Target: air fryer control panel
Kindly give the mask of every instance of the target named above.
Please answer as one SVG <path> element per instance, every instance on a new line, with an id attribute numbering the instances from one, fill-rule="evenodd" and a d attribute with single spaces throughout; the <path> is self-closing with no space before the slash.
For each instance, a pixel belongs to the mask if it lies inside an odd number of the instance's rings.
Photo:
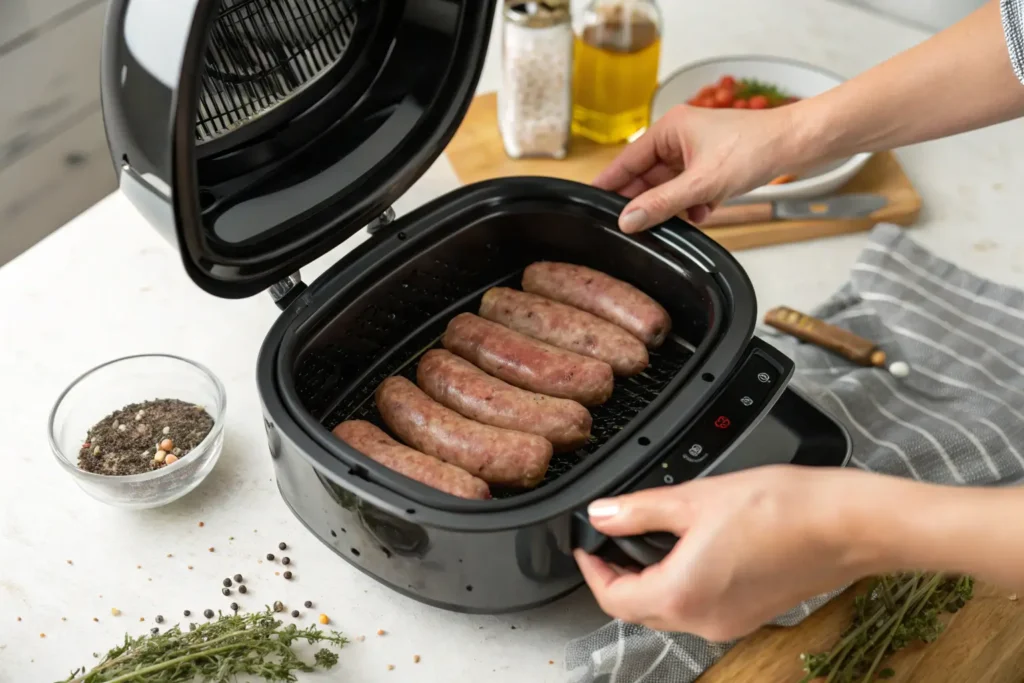
<path id="1" fill-rule="evenodd" d="M 785 390 L 794 367 L 792 361 L 769 345 L 755 337 L 750 342 L 745 357 L 734 372 L 728 385 L 673 446 L 664 458 L 660 459 L 631 486 L 632 491 L 680 483 L 697 477 L 723 455 L 768 409 L 778 395 Z"/>

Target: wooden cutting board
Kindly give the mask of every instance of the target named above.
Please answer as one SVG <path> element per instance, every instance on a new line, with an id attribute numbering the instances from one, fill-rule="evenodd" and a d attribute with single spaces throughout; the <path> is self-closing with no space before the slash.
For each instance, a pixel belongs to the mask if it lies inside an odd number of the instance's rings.
<path id="1" fill-rule="evenodd" d="M 958 613 L 949 617 L 945 632 L 933 644 L 912 646 L 894 655 L 886 664 L 897 672 L 886 683 L 1023 683 L 1024 676 L 1024 600 L 1011 600 L 1007 592 L 982 584 L 976 584 L 974 598 Z M 741 641 L 719 662 L 700 677 L 697 683 L 795 683 L 803 677 L 799 655 L 806 651 L 817 652 L 829 650 L 852 617 L 854 596 L 867 590 L 867 580 L 851 589 L 809 617 L 798 626 L 790 628 L 764 628 Z"/>
<path id="2" fill-rule="evenodd" d="M 538 159 L 512 160 L 505 153 L 497 126 L 497 105 L 495 93 L 487 93 L 474 99 L 461 126 L 445 151 L 459 180 L 464 184 L 495 178 L 522 175 L 550 176 L 588 183 L 617 155 L 623 146 L 604 146 L 574 137 L 569 156 L 562 160 Z M 921 198 L 893 154 L 885 152 L 873 156 L 866 166 L 842 191 L 880 193 L 889 199 L 888 205 L 869 217 L 831 221 L 789 221 L 714 228 L 705 231 L 729 250 L 739 250 L 868 230 L 879 222 L 889 222 L 909 227 L 917 220 L 921 207 Z"/>

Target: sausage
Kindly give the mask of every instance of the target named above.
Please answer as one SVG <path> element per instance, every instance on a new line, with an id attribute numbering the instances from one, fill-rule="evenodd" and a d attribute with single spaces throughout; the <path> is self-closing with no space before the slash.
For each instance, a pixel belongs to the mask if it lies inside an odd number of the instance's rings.
<path id="1" fill-rule="evenodd" d="M 599 405 L 609 398 L 614 387 L 614 378 L 611 366 L 604 362 L 555 347 L 469 313 L 462 313 L 451 320 L 442 339 L 445 348 L 469 361 L 489 374 L 520 388 L 549 396 L 574 400 L 586 406 Z"/>
<path id="2" fill-rule="evenodd" d="M 631 285 L 595 270 L 577 265 L 553 262 L 538 262 L 526 267 L 521 283 L 524 290 L 586 311 L 617 325 L 634 335 L 652 349 L 661 346 L 671 330 L 671 320 L 666 310 L 650 297 Z"/>
<path id="3" fill-rule="evenodd" d="M 433 349 L 422 355 L 417 367 L 417 383 L 424 392 L 436 401 L 470 419 L 497 427 L 536 434 L 550 441 L 557 452 L 571 451 L 585 444 L 590 436 L 592 418 L 587 409 L 575 401 L 546 396 L 517 388 L 487 374 L 467 361 L 443 349 Z"/>
<path id="4" fill-rule="evenodd" d="M 341 422 L 331 433 L 351 447 L 384 466 L 423 484 L 461 498 L 485 500 L 492 497 L 487 483 L 462 469 L 408 447 L 396 441 L 370 422 L 359 420 Z"/>
<path id="5" fill-rule="evenodd" d="M 561 348 L 604 361 L 610 365 L 617 376 L 631 376 L 642 372 L 649 364 L 649 356 L 644 343 L 620 327 L 585 311 L 533 294 L 509 288 L 496 287 L 487 291 L 482 298 L 479 313 L 481 317 L 499 323 L 528 336 Z"/>
<path id="6" fill-rule="evenodd" d="M 403 377 L 393 376 L 384 380 L 375 392 L 376 404 L 386 424 L 398 437 L 414 448 L 459 467 L 491 484 L 530 488 L 540 483 L 546 474 L 553 451 L 552 444 L 541 436 L 485 425 L 466 418 L 433 400 L 413 383 Z"/>

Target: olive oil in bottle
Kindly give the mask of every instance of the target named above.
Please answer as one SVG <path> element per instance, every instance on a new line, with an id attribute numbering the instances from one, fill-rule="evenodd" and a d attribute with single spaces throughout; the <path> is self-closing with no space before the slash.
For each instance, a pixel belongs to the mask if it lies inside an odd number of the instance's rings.
<path id="1" fill-rule="evenodd" d="M 632 139 L 649 126 L 651 100 L 656 90 L 661 47 L 661 19 L 659 10 L 653 0 L 595 0 L 584 13 L 576 30 L 574 54 L 572 133 L 602 144 L 614 144 Z"/>

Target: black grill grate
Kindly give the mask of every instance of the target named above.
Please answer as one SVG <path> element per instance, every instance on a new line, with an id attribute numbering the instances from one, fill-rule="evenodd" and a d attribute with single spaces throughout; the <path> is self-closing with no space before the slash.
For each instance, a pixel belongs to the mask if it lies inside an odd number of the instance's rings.
<path id="1" fill-rule="evenodd" d="M 223 4 L 211 33 L 202 77 L 195 134 L 198 145 L 217 139 L 267 112 L 295 95 L 337 63 L 350 43 L 356 28 L 359 9 L 366 0 L 223 0 Z"/>
<path id="2" fill-rule="evenodd" d="M 365 419 L 387 430 L 375 406 L 373 392 L 385 377 L 399 374 L 414 381 L 418 358 L 429 349 L 437 347 L 446 325 L 456 311 L 438 317 L 437 312 L 459 305 L 462 293 L 455 284 L 478 280 L 477 270 L 488 266 L 487 260 L 463 268 L 436 260 L 434 272 L 416 271 L 393 292 L 389 292 L 366 309 L 353 328 L 347 328 L 345 345 L 327 344 L 311 350 L 305 355 L 296 372 L 296 388 L 303 403 L 329 430 L 345 419 Z M 650 352 L 650 365 L 645 372 L 630 378 L 617 378 L 613 395 L 605 404 L 590 408 L 593 419 L 592 439 L 586 446 L 571 453 L 555 454 L 542 487 L 551 483 L 583 459 L 595 453 L 659 395 L 693 355 L 693 347 L 678 337 L 671 337 L 661 349 Z M 393 348 L 380 348 L 374 340 L 394 338 L 396 327 L 405 327 L 408 338 Z M 512 497 L 523 491 L 492 489 L 496 498 Z M 480 298 L 476 294 L 462 310 L 472 310 Z M 500 283 L 514 287 L 520 272 Z M 414 333 L 419 321 L 428 321 Z"/>

